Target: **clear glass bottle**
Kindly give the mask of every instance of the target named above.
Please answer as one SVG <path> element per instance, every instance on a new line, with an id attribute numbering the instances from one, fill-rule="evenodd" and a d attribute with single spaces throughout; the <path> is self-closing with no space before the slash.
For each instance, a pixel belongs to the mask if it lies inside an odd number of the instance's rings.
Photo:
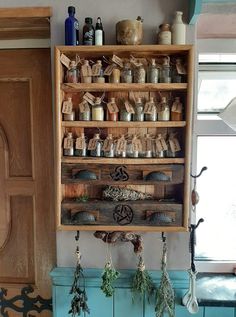
<path id="1" fill-rule="evenodd" d="M 146 71 L 143 65 L 140 66 L 135 68 L 134 71 L 134 83 L 145 83 L 146 81 Z"/>
<path id="2" fill-rule="evenodd" d="M 144 105 L 141 98 L 140 99 L 140 96 L 135 104 L 135 112 L 133 116 L 133 121 L 144 121 Z"/>
<path id="3" fill-rule="evenodd" d="M 117 140 L 115 144 L 115 157 L 120 157 L 125 158 L 127 155 L 127 145 L 124 150 L 125 151 L 120 151 L 118 148 L 118 144 L 119 140 Z M 123 135 L 122 134 L 120 139 L 127 144 L 127 141 L 125 140 L 125 136 Z"/>
<path id="4" fill-rule="evenodd" d="M 171 110 L 171 121 L 182 121 L 183 119 L 183 106 L 181 102 L 180 101 L 180 97 L 175 97 L 175 99 L 172 105 Z"/>
<path id="5" fill-rule="evenodd" d="M 87 70 L 87 75 L 84 75 L 82 71 L 81 72 L 81 82 L 84 83 L 91 83 L 92 81 L 92 72 L 90 64 L 89 66 L 89 62 L 88 60 L 84 60 L 84 62 L 82 66 L 82 69 L 84 66 Z"/>
<path id="6" fill-rule="evenodd" d="M 158 134 L 155 141 L 153 143 L 153 157 L 165 158 L 163 157 L 165 157 L 167 153 L 166 152 L 168 151 L 159 148 L 156 143 L 157 141 L 161 141 L 163 138 L 162 134 Z"/>
<path id="7" fill-rule="evenodd" d="M 79 120 L 82 121 L 90 121 L 91 119 L 91 105 L 88 103 L 86 103 L 86 107 L 84 111 L 82 112 L 80 109 L 79 107 Z"/>
<path id="8" fill-rule="evenodd" d="M 74 121 L 75 119 L 75 109 L 74 111 L 73 108 L 71 113 L 63 113 L 63 120 L 66 121 Z M 73 98 L 69 97 L 68 96 L 67 101 L 72 104 L 72 99 Z"/>
<path id="9" fill-rule="evenodd" d="M 140 157 L 139 156 L 139 151 L 134 149 L 133 143 L 134 141 L 137 137 L 135 136 L 133 136 L 133 138 L 128 140 L 127 145 L 127 157 L 136 158 Z"/>
<path id="10" fill-rule="evenodd" d="M 166 23 L 164 23 L 159 26 L 159 30 L 157 38 L 157 43 L 160 45 L 170 45 L 171 43 L 171 34 L 170 25 Z"/>
<path id="11" fill-rule="evenodd" d="M 70 132 L 68 132 L 64 139 L 63 146 L 63 155 L 66 156 L 74 156 L 74 143 L 73 134 Z"/>
<path id="12" fill-rule="evenodd" d="M 153 97 L 150 97 L 149 103 L 152 104 L 152 109 L 153 109 L 152 113 L 145 113 L 145 121 L 157 121 L 157 107 L 156 105 Z"/>
<path id="13" fill-rule="evenodd" d="M 128 122 L 132 121 L 132 113 L 127 111 L 124 102 L 120 108 L 119 115 L 120 113 L 120 121 L 123 121 Z"/>
<path id="14" fill-rule="evenodd" d="M 179 144 L 179 142 L 175 135 L 172 133 L 171 132 L 167 141 L 168 148 L 167 153 L 167 157 L 176 158 L 176 157 L 180 157 L 181 153 L 181 151 L 180 146 L 179 149 L 173 150 L 171 147 L 170 142 L 175 139 L 177 140 L 178 146 Z"/>
<path id="15" fill-rule="evenodd" d="M 117 65 L 112 71 L 111 75 L 109 77 L 109 83 L 120 83 L 120 80 L 121 72 L 120 70 Z"/>
<path id="16" fill-rule="evenodd" d="M 163 63 L 161 67 L 160 74 L 160 82 L 163 83 L 171 83 L 171 73 L 170 60 L 169 56 L 167 56 L 163 58 Z"/>
<path id="17" fill-rule="evenodd" d="M 121 82 L 124 83 L 132 83 L 133 81 L 133 70 L 131 68 L 129 63 L 125 63 L 121 73 Z"/>
<path id="18" fill-rule="evenodd" d="M 162 97 L 161 101 L 158 105 L 158 121 L 169 121 L 170 119 L 170 107 L 166 99 L 166 97 Z"/>
<path id="19" fill-rule="evenodd" d="M 87 144 L 86 140 L 85 135 L 84 133 L 81 133 L 81 137 L 76 139 L 76 141 L 74 155 L 80 157 L 86 157 L 87 155 Z"/>
<path id="20" fill-rule="evenodd" d="M 95 44 L 95 31 L 93 25 L 92 26 L 93 21 L 91 17 L 86 17 L 85 19 L 85 23 L 83 27 L 83 45 L 87 45 L 90 46 Z"/>
<path id="21" fill-rule="evenodd" d="M 106 116 L 106 120 L 109 121 L 118 121 L 119 119 L 119 112 L 110 112 L 107 106 Z M 110 103 L 112 103 L 116 105 L 115 99 L 116 98 L 112 97 L 109 102 Z"/>
<path id="22" fill-rule="evenodd" d="M 98 76 L 94 76 L 93 78 L 93 82 L 96 83 L 105 83 L 105 78 L 103 74 L 104 74 L 104 71 L 102 67 L 102 62 L 101 60 L 97 60 L 96 63 L 96 65 L 98 65 L 100 69 L 100 72 Z"/>
<path id="23" fill-rule="evenodd" d="M 153 141 L 150 135 L 149 134 L 145 134 L 144 139 L 143 137 L 142 147 L 144 147 L 139 155 L 140 157 L 151 158 L 153 155 L 153 146 L 152 148 Z"/>
<path id="24" fill-rule="evenodd" d="M 95 157 L 99 157 L 103 156 L 102 145 L 103 147 L 103 142 L 100 138 L 100 134 L 95 134 L 93 138 L 96 142 L 96 148 L 92 150 L 90 150 L 90 156 Z"/>
<path id="25" fill-rule="evenodd" d="M 159 70 L 156 65 L 155 59 L 151 59 L 151 63 L 148 67 L 147 72 L 147 83 L 158 83 Z"/>
<path id="26" fill-rule="evenodd" d="M 186 76 L 185 74 L 181 74 L 179 70 L 185 69 L 184 68 L 182 64 L 182 60 L 179 58 L 177 58 L 175 64 L 172 68 L 172 82 L 175 83 L 180 83 L 185 81 L 186 80 Z"/>
<path id="27" fill-rule="evenodd" d="M 101 102 L 101 98 L 98 97 L 95 99 L 95 103 L 92 107 L 92 121 L 104 121 L 104 108 L 102 103 Z"/>
<path id="28" fill-rule="evenodd" d="M 104 142 L 105 145 L 106 140 L 110 143 L 110 147 L 109 151 L 105 151 L 105 149 L 103 150 L 104 156 L 105 157 L 110 157 L 110 158 L 115 156 L 115 145 L 112 134 L 108 134 L 108 135 L 105 141 Z"/>
<path id="29" fill-rule="evenodd" d="M 66 78 L 65 76 L 66 83 L 78 83 L 79 81 L 79 69 L 78 71 L 76 63 L 75 61 L 71 61 L 69 67 L 69 68 L 66 73 Z"/>

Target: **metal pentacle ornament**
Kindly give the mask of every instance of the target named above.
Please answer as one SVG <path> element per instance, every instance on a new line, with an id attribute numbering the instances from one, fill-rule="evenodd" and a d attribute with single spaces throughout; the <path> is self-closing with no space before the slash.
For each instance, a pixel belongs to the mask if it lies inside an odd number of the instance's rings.
<path id="1" fill-rule="evenodd" d="M 131 223 L 133 219 L 133 212 L 132 208 L 128 205 L 117 205 L 113 213 L 113 217 L 116 222 L 120 225 L 123 226 L 123 225 L 127 225 Z"/>
<path id="2" fill-rule="evenodd" d="M 118 166 L 114 169 L 116 170 L 110 174 L 110 175 L 112 179 L 112 180 L 117 181 L 127 181 L 129 178 L 129 176 L 127 172 L 126 171 L 126 166 Z"/>

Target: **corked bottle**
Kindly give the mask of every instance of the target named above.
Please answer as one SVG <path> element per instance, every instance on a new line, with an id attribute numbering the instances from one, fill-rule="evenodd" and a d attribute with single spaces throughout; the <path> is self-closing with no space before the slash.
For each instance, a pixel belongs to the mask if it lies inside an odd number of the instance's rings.
<path id="1" fill-rule="evenodd" d="M 104 108 L 101 102 L 101 98 L 97 97 L 95 100 L 95 103 L 92 107 L 92 120 L 95 121 L 104 121 Z"/>
<path id="2" fill-rule="evenodd" d="M 109 75 L 109 83 L 120 83 L 120 79 L 121 73 L 120 68 L 119 70 L 118 66 L 115 66 L 112 71 L 111 75 Z"/>
<path id="3" fill-rule="evenodd" d="M 145 83 L 146 81 L 146 71 L 143 65 L 141 65 L 137 67 L 134 70 L 134 83 Z"/>
<path id="4" fill-rule="evenodd" d="M 66 73 L 66 78 L 65 76 L 66 83 L 78 83 L 79 81 L 79 69 L 78 71 L 76 63 L 75 61 L 71 61 L 69 65 L 69 68 Z"/>
<path id="5" fill-rule="evenodd" d="M 88 60 L 84 60 L 84 62 L 82 66 L 81 67 L 81 82 L 84 83 L 91 83 L 92 81 L 92 70 Z"/>
<path id="6" fill-rule="evenodd" d="M 133 116 L 133 120 L 136 121 L 144 121 L 144 105 L 141 98 L 139 97 L 136 103 L 135 104 L 135 112 Z"/>
<path id="7" fill-rule="evenodd" d="M 181 58 L 176 58 L 176 60 L 175 64 L 172 68 L 172 81 L 173 83 L 177 83 L 186 82 L 186 70 L 183 64 L 183 62 Z"/>
<path id="8" fill-rule="evenodd" d="M 115 145 L 115 157 L 121 157 L 125 158 L 127 155 L 127 140 L 126 140 L 124 135 L 121 135 L 121 136 L 117 141 Z"/>
<path id="9" fill-rule="evenodd" d="M 140 153 L 140 157 L 142 157 L 151 158 L 153 154 L 152 139 L 150 135 L 149 134 L 145 134 L 145 135 L 142 139 L 142 152 Z"/>
<path id="10" fill-rule="evenodd" d="M 108 103 L 107 105 L 106 118 L 107 121 L 118 121 L 119 119 L 119 110 L 116 104 L 115 99 L 113 96 Z"/>
<path id="11" fill-rule="evenodd" d="M 136 137 L 138 136 L 134 135 L 133 138 L 128 140 L 127 145 L 127 155 L 128 157 L 137 158 L 139 157 L 139 152 L 142 150 L 140 149 L 139 149 L 137 145 L 138 141 L 140 144 L 140 140 Z"/>
<path id="12" fill-rule="evenodd" d="M 171 110 L 171 120 L 174 121 L 182 121 L 183 119 L 183 106 L 181 102 L 180 101 L 180 97 L 175 97 L 175 100 L 172 105 Z"/>
<path id="13" fill-rule="evenodd" d="M 90 150 L 90 156 L 95 157 L 99 157 L 103 156 L 102 148 L 103 144 L 103 142 L 100 138 L 100 134 L 94 134 L 94 138 L 89 141 L 88 150 Z"/>
<path id="14" fill-rule="evenodd" d="M 170 60 L 169 56 L 165 56 L 163 59 L 163 63 L 161 67 L 160 74 L 160 82 L 163 83 L 170 83 L 171 81 L 171 73 Z"/>
<path id="15" fill-rule="evenodd" d="M 162 158 L 166 156 L 168 147 L 167 146 L 166 142 L 162 134 L 158 134 L 153 145 L 153 156 L 156 157 Z"/>
<path id="16" fill-rule="evenodd" d="M 90 121 L 91 119 L 91 105 L 86 101 L 84 101 L 79 104 L 79 120 L 82 121 Z"/>
<path id="17" fill-rule="evenodd" d="M 74 141 L 73 136 L 71 132 L 68 132 L 66 136 L 64 137 L 63 146 L 63 155 L 66 156 L 73 156 L 74 154 Z"/>
<path id="18" fill-rule="evenodd" d="M 170 45 L 171 43 L 171 34 L 170 25 L 168 23 L 164 23 L 159 26 L 159 30 L 157 38 L 157 43 L 160 45 Z"/>
<path id="19" fill-rule="evenodd" d="M 75 110 L 73 108 L 72 98 L 70 97 L 68 97 L 66 101 L 63 102 L 63 106 L 62 110 L 63 114 L 63 120 L 66 121 L 74 121 L 75 119 Z"/>
<path id="20" fill-rule="evenodd" d="M 150 97 L 150 100 L 146 104 L 144 109 L 145 117 L 145 121 L 157 121 L 157 107 L 156 105 L 153 97 Z"/>
<path id="21" fill-rule="evenodd" d="M 133 81 L 133 71 L 129 63 L 125 63 L 121 73 L 121 82 L 124 83 L 132 83 Z"/>
<path id="22" fill-rule="evenodd" d="M 80 157 L 86 157 L 87 155 L 87 143 L 85 138 L 85 134 L 83 133 L 81 133 L 81 136 L 77 138 L 76 139 L 74 155 Z"/>
<path id="23" fill-rule="evenodd" d="M 162 99 L 160 103 L 158 105 L 158 121 L 169 121 L 170 119 L 170 108 L 168 103 L 167 102 L 166 97 L 162 97 Z"/>
<path id="24" fill-rule="evenodd" d="M 155 59 L 151 59 L 151 63 L 148 67 L 147 72 L 147 83 L 158 83 L 159 70 L 158 69 L 156 65 Z"/>
<path id="25" fill-rule="evenodd" d="M 104 72 L 102 66 L 102 61 L 97 59 L 96 64 L 94 64 L 92 68 L 92 73 L 94 69 L 98 72 L 94 75 L 93 73 L 93 82 L 96 83 L 105 83 L 105 78 L 103 74 Z"/>
<path id="26" fill-rule="evenodd" d="M 126 100 L 122 105 L 120 109 L 120 121 L 123 121 L 128 122 L 132 121 L 132 115 L 134 112 L 134 110 L 131 104 Z"/>
<path id="27" fill-rule="evenodd" d="M 111 158 L 115 156 L 115 145 L 112 134 L 108 134 L 107 138 L 104 141 L 102 149 L 103 153 L 104 153 L 104 157 L 111 157 Z"/>
<path id="28" fill-rule="evenodd" d="M 171 157 L 174 158 L 176 157 L 180 157 L 181 153 L 181 149 L 179 141 L 177 138 L 174 133 L 170 133 L 168 140 L 168 144 L 167 157 Z"/>

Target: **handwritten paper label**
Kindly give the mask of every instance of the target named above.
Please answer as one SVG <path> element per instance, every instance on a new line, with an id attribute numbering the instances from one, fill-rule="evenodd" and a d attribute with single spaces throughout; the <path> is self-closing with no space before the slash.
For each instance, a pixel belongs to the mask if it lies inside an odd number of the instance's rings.
<path id="1" fill-rule="evenodd" d="M 79 107 L 80 113 L 89 112 L 90 110 L 90 108 L 87 101 L 85 100 L 83 100 L 79 105 Z"/>
<path id="2" fill-rule="evenodd" d="M 135 135 L 134 138 L 132 140 L 132 151 L 134 152 L 136 151 L 141 152 L 142 150 L 142 144 L 140 139 L 138 139 Z"/>
<path id="3" fill-rule="evenodd" d="M 73 109 L 73 105 L 71 100 L 67 100 L 63 102 L 62 111 L 62 113 L 67 114 L 72 114 Z"/>
<path id="4" fill-rule="evenodd" d="M 155 105 L 151 102 L 147 102 L 145 105 L 144 109 L 144 113 L 149 114 L 153 114 L 155 111 Z"/>
<path id="5" fill-rule="evenodd" d="M 112 65 L 108 65 L 104 71 L 104 75 L 109 76 L 111 75 L 113 71 L 116 67 L 116 65 L 114 64 L 110 64 Z"/>
<path id="6" fill-rule="evenodd" d="M 117 152 L 124 152 L 126 151 L 127 143 L 127 141 L 123 138 L 125 137 L 120 137 L 122 138 L 118 139 L 117 144 Z"/>
<path id="7" fill-rule="evenodd" d="M 175 153 L 176 152 L 180 151 L 181 149 L 178 139 L 173 137 L 174 138 L 170 138 L 169 141 L 171 152 Z"/>
<path id="8" fill-rule="evenodd" d="M 110 152 L 113 142 L 113 140 L 111 139 L 105 139 L 103 145 L 102 150 L 105 152 Z"/>
<path id="9" fill-rule="evenodd" d="M 87 92 L 83 95 L 83 99 L 86 100 L 89 104 L 94 105 L 95 103 L 95 101 L 96 97 L 90 93 L 88 92 Z"/>
<path id="10" fill-rule="evenodd" d="M 186 70 L 183 64 L 179 62 L 177 62 L 176 65 L 176 69 L 178 74 L 183 75 L 187 74 Z"/>
<path id="11" fill-rule="evenodd" d="M 67 69 L 69 69 L 70 64 L 71 60 L 64 54 L 61 54 L 60 59 L 61 63 L 65 66 L 66 66 Z"/>
<path id="12" fill-rule="evenodd" d="M 89 140 L 88 149 L 89 150 L 95 150 L 96 149 L 98 140 L 93 138 Z"/>
<path id="13" fill-rule="evenodd" d="M 181 113 L 182 111 L 182 103 L 178 102 L 174 102 L 172 106 L 171 111 L 174 112 Z"/>
<path id="14" fill-rule="evenodd" d="M 151 151 L 152 149 L 152 140 L 149 138 L 143 138 L 142 141 L 142 151 L 147 152 L 147 151 Z"/>
<path id="15" fill-rule="evenodd" d="M 86 145 L 85 138 L 80 137 L 76 139 L 76 141 L 75 148 L 81 150 L 86 148 Z"/>
<path id="16" fill-rule="evenodd" d="M 130 63 L 134 65 L 136 67 L 138 67 L 142 66 L 142 63 L 135 58 L 136 57 L 131 56 L 130 61 Z"/>
<path id="17" fill-rule="evenodd" d="M 162 137 L 159 138 L 155 140 L 156 144 L 157 151 L 159 152 L 166 151 L 168 149 L 165 139 Z"/>
<path id="18" fill-rule="evenodd" d="M 101 69 L 102 65 L 101 65 L 97 63 L 93 65 L 92 68 L 92 76 L 99 76 L 101 72 Z"/>
<path id="19" fill-rule="evenodd" d="M 115 55 L 113 55 L 112 60 L 112 61 L 122 68 L 123 67 L 123 63 L 122 59 Z"/>
<path id="20" fill-rule="evenodd" d="M 127 99 L 124 104 L 127 112 L 130 113 L 134 114 L 135 112 L 133 107 L 129 102 Z"/>
<path id="21" fill-rule="evenodd" d="M 73 143 L 74 143 L 72 138 L 66 138 L 68 137 L 64 138 L 63 147 L 65 149 L 69 149 L 73 148 Z"/>
<path id="22" fill-rule="evenodd" d="M 109 113 L 115 113 L 119 112 L 119 109 L 115 103 L 111 102 L 107 104 L 107 106 Z"/>
<path id="23" fill-rule="evenodd" d="M 87 65 L 85 64 L 81 66 L 81 73 L 83 77 L 91 77 L 92 75 L 92 71 L 90 65 Z"/>

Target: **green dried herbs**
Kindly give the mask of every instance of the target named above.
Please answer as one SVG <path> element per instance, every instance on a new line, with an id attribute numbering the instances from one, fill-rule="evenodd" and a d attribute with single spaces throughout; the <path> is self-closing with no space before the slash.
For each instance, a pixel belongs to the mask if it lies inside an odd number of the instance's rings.
<path id="1" fill-rule="evenodd" d="M 73 297 L 71 303 L 71 308 L 68 313 L 73 315 L 71 317 L 80 316 L 82 312 L 85 312 L 90 313 L 90 311 L 87 304 L 87 300 L 88 300 L 84 284 L 82 288 L 81 289 L 80 282 L 81 278 L 82 278 L 84 283 L 84 277 L 83 270 L 81 266 L 80 261 L 81 256 L 79 250 L 77 246 L 76 253 L 78 258 L 76 267 L 74 275 L 74 280 L 69 294 L 73 294 Z"/>
<path id="2" fill-rule="evenodd" d="M 111 261 L 108 261 L 105 265 L 104 271 L 102 275 L 102 281 L 101 290 L 102 290 L 106 297 L 111 297 L 114 293 L 115 288 L 114 290 L 113 282 L 117 279 L 120 274 L 119 272 L 115 270 L 115 269 L 112 265 Z"/>
<path id="3" fill-rule="evenodd" d="M 148 272 L 145 268 L 144 262 L 142 256 L 139 256 L 139 260 L 138 267 L 133 279 L 132 283 L 132 287 L 131 289 L 134 295 L 138 294 L 138 295 L 142 296 L 145 294 L 147 294 L 148 300 L 150 297 L 154 292 L 155 287 L 153 282 Z"/>

